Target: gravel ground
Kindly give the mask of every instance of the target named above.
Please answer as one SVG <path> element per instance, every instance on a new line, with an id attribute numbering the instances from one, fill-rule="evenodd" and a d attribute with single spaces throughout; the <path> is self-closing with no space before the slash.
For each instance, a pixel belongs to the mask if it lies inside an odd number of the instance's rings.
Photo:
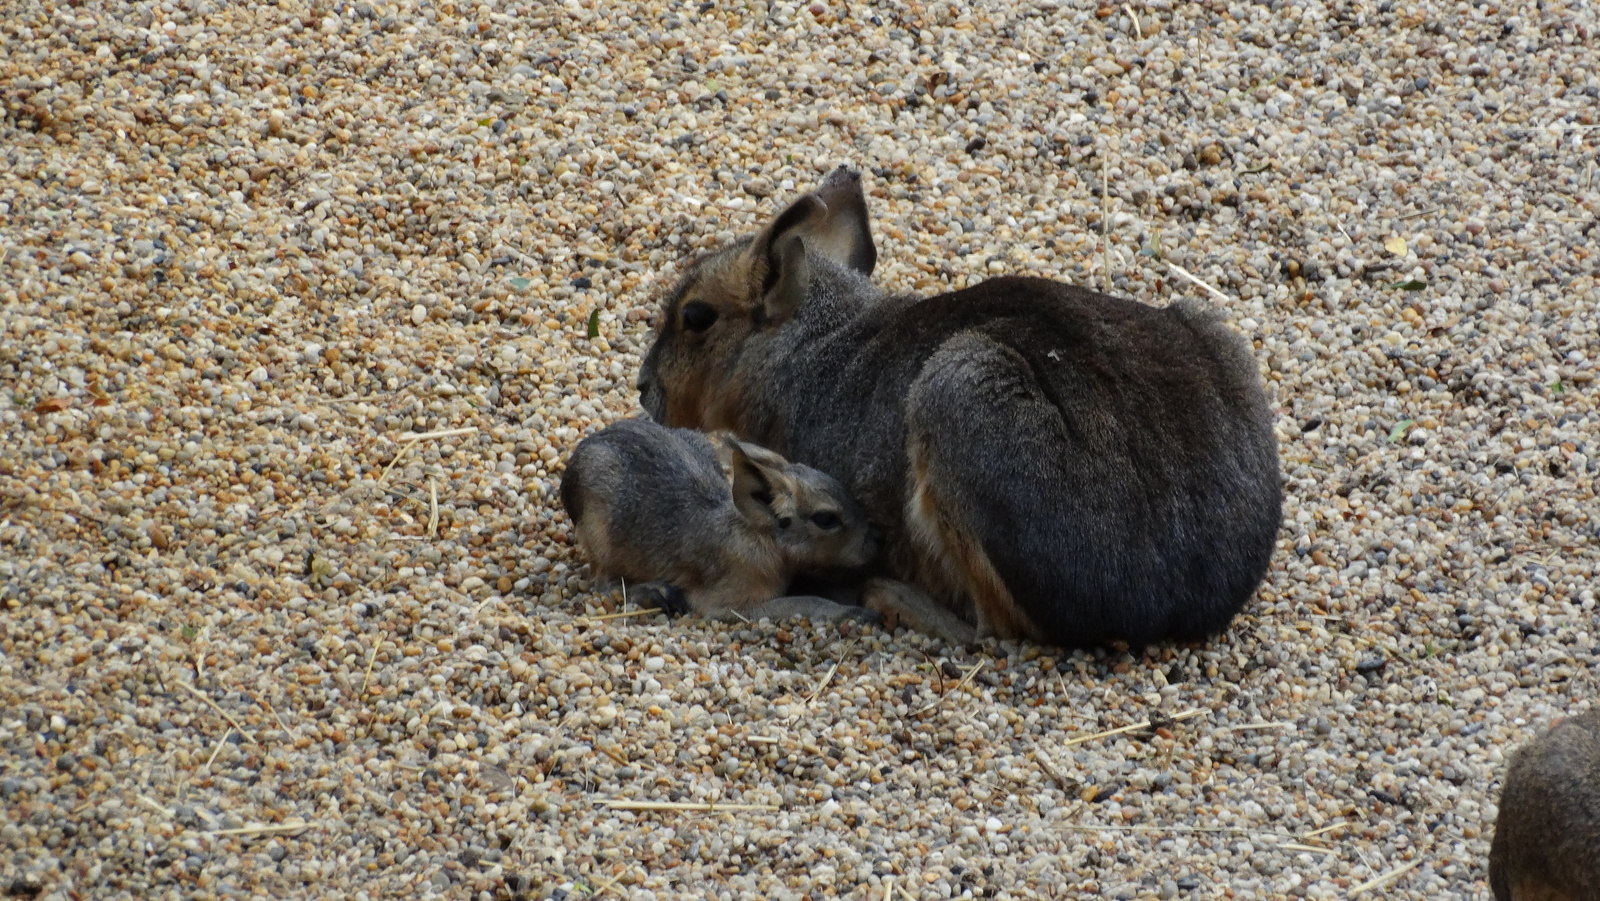
<path id="1" fill-rule="evenodd" d="M 378 897 L 557 898 L 1309 898 L 1373 897 L 1486 899 L 1485 862 L 1505 752 L 1557 714 L 1584 710 L 1597 689 L 1596 337 L 1600 26 L 1593 3 L 1054 2 L 712 3 L 259 3 L 13 1 L 0 19 L 0 840 L 0 887 L 45 898 Z M 1202 645 L 1076 655 L 1011 643 L 952 648 L 908 633 L 614 618 L 620 598 L 594 592 L 551 490 L 578 436 L 637 408 L 633 384 L 655 296 L 684 255 L 748 230 L 839 161 L 867 172 L 885 283 L 930 292 L 1001 272 L 1044 273 L 1162 304 L 1204 279 L 1256 350 L 1277 404 L 1288 507 L 1270 579 L 1230 633 Z M 613 810 L 602 799 L 758 805 L 724 812 Z"/>

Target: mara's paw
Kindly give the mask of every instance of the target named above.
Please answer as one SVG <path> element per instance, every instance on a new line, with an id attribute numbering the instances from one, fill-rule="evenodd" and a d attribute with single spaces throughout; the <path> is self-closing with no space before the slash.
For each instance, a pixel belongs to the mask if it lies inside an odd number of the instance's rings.
<path id="1" fill-rule="evenodd" d="M 629 598 L 642 609 L 654 607 L 660 610 L 670 618 L 674 618 L 690 612 L 691 608 L 684 592 L 676 586 L 661 581 L 638 586 L 629 590 Z"/>

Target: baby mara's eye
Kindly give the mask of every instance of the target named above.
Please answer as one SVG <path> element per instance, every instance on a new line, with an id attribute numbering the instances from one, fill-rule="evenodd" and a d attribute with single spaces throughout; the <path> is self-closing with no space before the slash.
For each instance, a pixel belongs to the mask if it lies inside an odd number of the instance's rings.
<path id="1" fill-rule="evenodd" d="M 691 332 L 702 333 L 709 329 L 716 321 L 718 317 L 717 311 L 707 303 L 695 301 L 684 305 L 681 312 L 682 321 L 685 329 Z"/>
<path id="2" fill-rule="evenodd" d="M 823 511 L 814 514 L 810 517 L 810 521 L 818 527 L 827 531 L 832 531 L 842 527 L 842 520 L 838 514 L 830 511 Z"/>

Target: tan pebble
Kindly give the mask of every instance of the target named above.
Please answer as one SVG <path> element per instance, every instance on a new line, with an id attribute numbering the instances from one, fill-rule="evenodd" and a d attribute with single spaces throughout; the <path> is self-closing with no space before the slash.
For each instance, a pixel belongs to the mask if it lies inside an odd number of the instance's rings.
<path id="1" fill-rule="evenodd" d="M 1093 62 L 1093 68 L 1106 77 L 1113 77 L 1122 75 L 1124 71 L 1122 67 L 1115 59 L 1108 57 L 1101 57 Z"/>

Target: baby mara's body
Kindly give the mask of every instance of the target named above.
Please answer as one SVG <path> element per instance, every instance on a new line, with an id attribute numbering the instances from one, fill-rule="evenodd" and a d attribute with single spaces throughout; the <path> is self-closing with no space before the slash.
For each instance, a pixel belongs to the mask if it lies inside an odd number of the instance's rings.
<path id="1" fill-rule="evenodd" d="M 784 619 L 801 614 L 816 621 L 845 618 L 877 619 L 871 611 L 814 596 L 784 596 L 796 573 L 862 572 L 877 556 L 879 539 L 847 491 L 830 476 L 724 433 L 709 435 L 687 429 L 669 429 L 643 419 L 623 420 L 580 442 L 568 462 L 560 494 L 581 543 L 599 576 L 627 581 L 632 599 L 648 598 L 672 612 L 694 612 L 704 616 Z"/>

